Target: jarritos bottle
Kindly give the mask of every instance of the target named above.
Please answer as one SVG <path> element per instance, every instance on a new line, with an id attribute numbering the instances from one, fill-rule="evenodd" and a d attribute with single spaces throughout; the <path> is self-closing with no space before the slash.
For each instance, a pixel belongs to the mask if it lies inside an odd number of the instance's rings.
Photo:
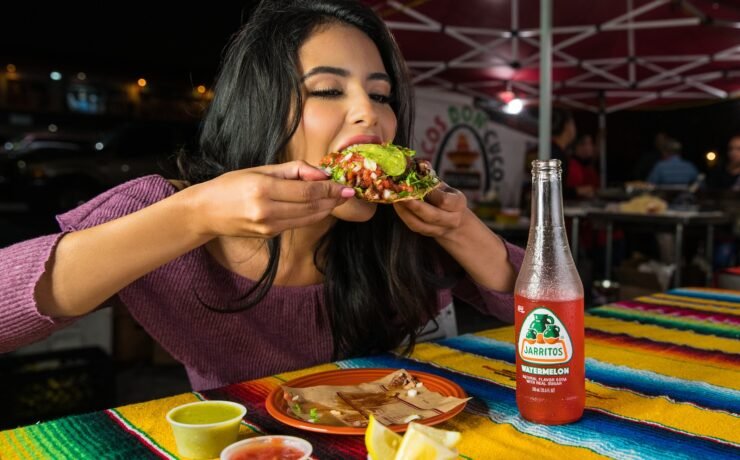
<path id="1" fill-rule="evenodd" d="M 515 285 L 515 330 L 517 386 L 516 399 L 520 414 L 529 421 L 545 424 L 563 424 L 576 421 L 582 416 L 585 400 L 584 349 L 584 300 L 583 287 L 569 249 L 564 222 L 560 160 L 535 160 L 532 165 L 532 203 L 530 228 L 525 257 Z"/>

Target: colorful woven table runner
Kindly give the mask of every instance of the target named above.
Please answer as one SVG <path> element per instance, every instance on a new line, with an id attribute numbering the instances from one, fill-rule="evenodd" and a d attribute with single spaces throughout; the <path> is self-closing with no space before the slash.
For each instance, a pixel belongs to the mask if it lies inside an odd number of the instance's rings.
<path id="1" fill-rule="evenodd" d="M 341 368 L 391 367 L 430 372 L 457 382 L 473 398 L 461 414 L 439 426 L 464 433 L 458 448 L 463 459 L 515 458 L 607 458 L 624 459 L 740 458 L 740 292 L 705 289 L 680 289 L 615 303 L 588 310 L 586 318 L 586 410 L 580 422 L 562 426 L 547 426 L 530 423 L 519 417 L 515 400 L 514 332 L 511 326 L 419 345 L 410 357 L 399 357 L 391 354 L 347 360 L 238 384 L 202 393 L 190 393 L 0 432 L 0 458 L 98 459 L 103 458 L 139 459 L 154 458 L 179 458 L 165 414 L 171 407 L 200 399 L 226 399 L 240 402 L 249 408 L 239 436 L 245 437 L 263 433 L 289 434 L 306 438 L 313 444 L 315 459 L 366 459 L 363 438 L 310 433 L 283 425 L 268 415 L 263 402 L 270 391 L 283 382 L 310 373 Z"/>

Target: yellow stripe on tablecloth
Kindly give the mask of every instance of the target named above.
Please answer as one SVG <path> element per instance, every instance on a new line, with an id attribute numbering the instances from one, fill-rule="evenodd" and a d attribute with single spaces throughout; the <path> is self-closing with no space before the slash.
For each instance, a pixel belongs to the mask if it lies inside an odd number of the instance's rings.
<path id="1" fill-rule="evenodd" d="M 562 445 L 544 438 L 520 432 L 510 424 L 493 422 L 489 418 L 467 412 L 463 412 L 452 419 L 436 426 L 438 428 L 462 432 L 463 436 L 457 448 L 460 453 L 475 460 L 494 459 L 530 458 L 539 460 L 546 459 L 577 459 L 582 460 L 600 459 L 604 457 L 584 447 Z"/>
<path id="2" fill-rule="evenodd" d="M 483 331 L 475 333 L 474 335 L 494 339 L 496 340 L 513 344 L 515 339 L 514 328 L 512 325 L 507 327 L 502 327 Z"/>
<path id="3" fill-rule="evenodd" d="M 278 379 L 276 380 L 281 380 L 280 384 L 281 383 L 302 377 L 308 375 L 314 374 L 320 372 L 335 370 L 340 368 L 334 363 L 328 363 L 319 365 L 305 369 L 287 372 L 276 375 L 272 377 Z"/>
<path id="4" fill-rule="evenodd" d="M 702 311 L 713 312 L 731 315 L 738 315 L 740 308 L 737 303 L 721 302 L 728 305 L 726 306 L 720 305 L 720 302 L 708 301 L 705 299 L 698 299 L 666 294 L 656 294 L 651 296 L 639 297 L 635 300 L 652 305 L 664 305 L 678 307 L 685 307 L 693 310 Z"/>
<path id="5" fill-rule="evenodd" d="M 173 454 L 178 455 L 173 433 L 169 424 L 166 420 L 166 415 L 169 410 L 180 405 L 201 400 L 193 393 L 187 393 L 165 398 L 116 408 L 117 412 L 129 423 L 147 434 L 147 437 L 164 449 Z M 255 433 L 247 426 L 241 423 L 239 434 L 239 439 L 251 436 Z"/>
<path id="6" fill-rule="evenodd" d="M 637 338 L 643 338 L 658 342 L 670 343 L 703 350 L 719 350 L 725 353 L 740 354 L 740 340 L 703 334 L 686 330 L 670 329 L 659 326 L 639 323 L 612 318 L 605 318 L 587 315 L 585 321 L 586 328 L 593 329 L 613 334 L 625 334 Z"/>
<path id="7" fill-rule="evenodd" d="M 632 391 L 612 388 L 587 380 L 586 385 L 587 398 L 586 407 L 598 409 L 629 419 L 651 422 L 681 431 L 740 444 L 740 430 L 737 429 L 739 424 L 737 417 L 727 413 L 705 409 L 686 403 L 678 403 L 663 397 L 644 396 Z M 494 360 L 448 348 L 438 344 L 424 343 L 416 347 L 412 358 L 431 363 L 458 372 L 483 378 L 511 388 L 515 388 L 515 366 L 505 361 Z M 725 373 L 724 378 L 733 378 Z"/>
<path id="8" fill-rule="evenodd" d="M 585 328 L 597 330 L 612 334 L 625 334 L 632 337 L 648 339 L 654 341 L 682 345 L 701 350 L 720 350 L 726 353 L 740 354 L 740 341 L 734 339 L 701 334 L 690 331 L 670 329 L 659 326 L 621 320 L 613 318 L 607 318 L 585 315 Z M 514 330 L 512 326 L 477 332 L 476 335 L 510 343 L 514 343 Z M 587 337 L 586 344 L 590 343 Z"/>
<path id="9" fill-rule="evenodd" d="M 586 356 L 603 362 L 630 367 L 630 368 L 646 370 L 683 379 L 703 381 L 722 387 L 740 389 L 740 372 L 722 364 L 704 361 L 690 361 L 648 352 L 641 350 L 632 350 L 627 348 L 586 339 Z M 507 327 L 477 333 L 476 335 L 510 343 L 513 342 L 513 327 Z M 594 323 L 600 323 L 600 318 L 586 317 L 587 328 L 602 329 L 608 332 L 616 332 L 613 323 L 609 323 L 608 327 L 595 327 Z M 739 341 L 695 334 L 697 340 L 706 338 L 709 342 L 713 339 L 734 343 L 727 343 L 728 347 L 738 348 Z M 634 336 L 641 336 L 634 333 L 636 323 L 627 323 L 625 333 Z M 669 332 L 676 336 L 685 336 L 686 331 L 673 331 Z M 664 341 L 675 343 L 680 343 L 684 340 L 669 340 L 664 336 Z M 650 339 L 661 341 L 659 337 L 645 336 Z M 665 329 L 659 328 L 656 333 Z"/>
<path id="10" fill-rule="evenodd" d="M 693 287 L 689 288 L 680 288 L 681 291 L 686 291 L 690 292 L 714 294 L 727 296 L 731 296 L 737 298 L 736 303 L 740 303 L 740 293 L 738 290 L 728 289 L 724 289 L 704 287 Z"/>
<path id="11" fill-rule="evenodd" d="M 178 455 L 173 433 L 169 424 L 166 420 L 166 415 L 168 411 L 177 406 L 188 403 L 201 401 L 194 393 L 186 393 L 178 395 L 136 404 L 129 405 L 116 408 L 117 413 L 137 429 L 146 433 L 151 440 L 167 451 L 175 455 Z"/>
<path id="12" fill-rule="evenodd" d="M 672 294 L 668 293 L 656 293 L 646 297 L 653 297 L 674 299 L 688 302 L 697 303 L 708 305 L 714 305 L 720 307 L 727 307 L 736 311 L 740 309 L 740 291 L 735 291 L 738 295 L 738 301 L 731 301 L 715 299 L 711 299 Z M 638 300 L 640 300 L 644 297 L 639 297 Z"/>
<path id="13" fill-rule="evenodd" d="M 705 361 L 692 361 L 651 353 L 646 353 L 641 350 L 633 350 L 616 345 L 587 341 L 586 346 L 586 356 L 600 361 L 632 368 L 646 370 L 686 380 L 703 381 L 720 387 L 731 388 L 740 391 L 740 371 L 728 367 L 720 363 Z"/>
<path id="14" fill-rule="evenodd" d="M 28 435 L 25 429 L 19 428 L 0 432 L 0 458 L 4 460 L 27 459 L 45 458 L 47 455 L 46 451 L 41 449 Z"/>

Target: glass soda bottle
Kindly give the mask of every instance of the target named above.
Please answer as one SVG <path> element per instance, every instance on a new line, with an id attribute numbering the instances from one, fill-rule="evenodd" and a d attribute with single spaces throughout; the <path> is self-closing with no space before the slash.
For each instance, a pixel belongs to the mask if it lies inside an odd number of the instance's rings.
<path id="1" fill-rule="evenodd" d="M 535 160 L 532 164 L 532 196 L 531 221 L 525 256 L 515 287 L 516 403 L 523 418 L 541 424 L 563 424 L 577 421 L 582 415 L 585 402 L 584 343 L 584 290 L 568 245 L 564 220 L 562 198 L 561 164 L 559 160 Z"/>

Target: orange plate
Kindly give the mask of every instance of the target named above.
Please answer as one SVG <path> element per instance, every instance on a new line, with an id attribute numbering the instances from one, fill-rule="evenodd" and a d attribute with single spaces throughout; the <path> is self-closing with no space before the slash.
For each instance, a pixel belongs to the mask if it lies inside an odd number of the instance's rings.
<path id="1" fill-rule="evenodd" d="M 347 369 L 322 372 L 298 378 L 283 384 L 285 386 L 302 388 L 320 385 L 353 385 L 377 380 L 399 369 L 376 368 L 378 369 Z M 282 386 L 278 386 L 268 396 L 266 400 L 266 409 L 271 416 L 281 422 L 294 427 L 310 431 L 343 435 L 364 435 L 366 427 L 340 427 L 307 422 L 293 417 L 283 396 Z M 427 389 L 445 396 L 451 396 L 459 398 L 467 398 L 466 394 L 460 386 L 449 380 L 429 373 L 416 371 L 407 371 L 422 382 Z M 463 410 L 467 403 L 463 402 L 451 410 L 443 414 L 414 422 L 428 425 L 435 425 L 453 417 Z M 407 424 L 402 425 L 389 425 L 389 429 L 395 432 L 405 432 Z"/>

